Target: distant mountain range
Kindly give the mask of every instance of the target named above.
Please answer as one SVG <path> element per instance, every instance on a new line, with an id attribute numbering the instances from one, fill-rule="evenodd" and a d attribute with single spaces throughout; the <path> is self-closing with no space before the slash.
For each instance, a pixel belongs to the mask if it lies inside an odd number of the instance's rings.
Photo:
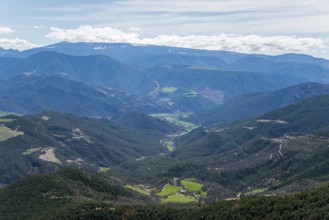
<path id="1" fill-rule="evenodd" d="M 218 58 L 226 63 L 233 63 L 238 60 L 250 57 L 259 58 L 276 62 L 292 62 L 313 64 L 317 64 L 328 67 L 328 60 L 313 57 L 308 55 L 300 54 L 293 54 L 293 53 L 275 56 L 271 56 L 258 54 L 248 54 L 226 51 L 220 51 L 184 48 L 166 46 L 146 45 L 141 45 L 125 43 L 79 43 L 61 42 L 55 44 L 23 51 L 11 50 L 6 50 L 2 49 L 2 54 L 8 53 L 13 57 L 26 57 L 44 51 L 54 51 L 71 55 L 82 56 L 87 56 L 97 54 L 103 54 L 125 63 L 134 63 L 139 65 L 137 66 L 144 66 L 137 63 L 143 63 L 147 64 L 148 61 L 156 63 L 157 59 L 151 59 L 152 57 L 156 58 L 162 55 L 170 57 L 170 55 L 192 58 L 199 58 L 214 57 Z M 176 60 L 171 60 L 177 64 L 178 64 Z M 168 62 L 160 64 L 169 64 Z M 5 57 L 9 55 L 1 55 Z M 218 67 L 218 63 L 214 65 Z M 137 61 L 136 58 L 140 58 Z M 145 62 L 141 61 L 145 60 Z"/>
<path id="2" fill-rule="evenodd" d="M 136 94 L 144 97 L 171 111 L 195 112 L 209 109 L 225 102 L 236 96 L 249 93 L 274 90 L 309 81 L 323 83 L 328 82 L 329 65 L 327 60 L 315 58 L 304 55 L 290 54 L 277 56 L 252 55 L 220 51 L 197 50 L 159 46 L 147 46 L 124 44 L 117 44 L 79 43 L 75 44 L 63 42 L 61 43 L 20 52 L 12 51 L 0 59 L 0 80 L 9 80 L 20 74 L 37 74 L 48 75 L 61 74 L 73 80 Z"/>
<path id="3" fill-rule="evenodd" d="M 75 56 L 86 56 L 98 54 L 106 55 L 126 64 L 137 67 L 150 67 L 158 65 L 178 65 L 199 66 L 211 68 L 223 68 L 233 70 L 237 70 L 263 72 L 274 73 L 279 74 L 279 72 L 289 74 L 300 73 L 302 72 L 310 77 L 310 73 L 318 75 L 322 73 L 316 72 L 324 70 L 321 68 L 328 69 L 329 65 L 329 61 L 324 59 L 311 57 L 313 56 L 298 54 L 287 54 L 275 56 L 269 56 L 257 54 L 246 54 L 234 52 L 222 51 L 216 51 L 163 46 L 147 45 L 138 45 L 123 43 L 76 43 L 63 42 L 51 45 L 19 52 L 14 50 L 2 50 L 7 51 L 7 55 L 3 51 L 2 56 L 23 57 L 27 57 L 34 54 L 45 51 L 54 51 Z M 326 80 L 318 78 L 316 80 Z M 318 76 L 312 76 L 315 78 Z"/>

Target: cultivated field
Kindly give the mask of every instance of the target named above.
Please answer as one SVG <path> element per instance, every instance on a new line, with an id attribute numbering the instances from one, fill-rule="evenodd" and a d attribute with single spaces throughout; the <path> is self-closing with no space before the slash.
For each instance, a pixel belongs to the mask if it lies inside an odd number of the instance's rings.
<path id="1" fill-rule="evenodd" d="M 131 185 L 125 185 L 125 187 L 137 192 L 138 192 L 144 195 L 150 196 L 150 193 L 138 187 Z"/>
<path id="2" fill-rule="evenodd" d="M 11 138 L 22 135 L 24 135 L 24 133 L 22 132 L 18 132 L 20 131 L 13 130 L 3 125 L 1 126 L 0 127 L 0 141 L 4 141 Z"/>

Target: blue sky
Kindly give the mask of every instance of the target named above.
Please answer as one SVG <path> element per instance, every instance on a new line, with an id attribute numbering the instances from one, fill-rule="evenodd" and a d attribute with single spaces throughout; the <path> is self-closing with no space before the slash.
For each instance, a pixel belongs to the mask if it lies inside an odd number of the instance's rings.
<path id="1" fill-rule="evenodd" d="M 86 42 L 127 42 L 139 44 L 149 44 L 166 45 L 219 50 L 227 50 L 251 53 L 277 54 L 291 52 L 311 54 L 315 56 L 329 58 L 329 0 L 265 0 L 261 1 L 257 0 L 157 0 L 112 0 L 108 1 L 102 0 L 58 0 L 54 1 L 42 0 L 0 0 L 0 47 L 23 49 L 55 43 L 59 41 Z"/>

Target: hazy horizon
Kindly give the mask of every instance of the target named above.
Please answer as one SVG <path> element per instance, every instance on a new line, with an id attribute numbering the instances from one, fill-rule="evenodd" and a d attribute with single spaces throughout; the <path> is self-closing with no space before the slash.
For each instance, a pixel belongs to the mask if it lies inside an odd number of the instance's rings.
<path id="1" fill-rule="evenodd" d="M 163 45 L 201 49 L 235 51 L 236 52 L 266 54 L 273 55 L 287 53 L 300 53 L 312 55 L 318 57 L 329 58 L 328 52 L 329 42 L 329 31 L 325 30 L 329 23 L 329 2 L 324 0 L 302 1 L 295 0 L 291 1 L 274 0 L 261 2 L 253 0 L 243 0 L 217 1 L 213 0 L 199 1 L 163 1 L 127 0 L 121 1 L 113 0 L 109 1 L 97 0 L 91 3 L 82 0 L 49 2 L 13 0 L 9 2 L 0 1 L 0 5 L 3 11 L 0 15 L 0 47 L 17 49 L 22 50 L 30 48 L 48 45 L 62 41 L 77 42 L 105 42 L 110 43 L 121 42 L 126 43 Z"/>

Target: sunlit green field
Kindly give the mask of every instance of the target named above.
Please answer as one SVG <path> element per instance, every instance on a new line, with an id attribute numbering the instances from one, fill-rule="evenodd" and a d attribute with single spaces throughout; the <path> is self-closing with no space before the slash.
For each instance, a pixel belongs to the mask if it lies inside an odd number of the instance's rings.
<path id="1" fill-rule="evenodd" d="M 100 167 L 100 171 L 102 172 L 106 172 L 112 169 L 109 167 Z"/>
<path id="2" fill-rule="evenodd" d="M 175 186 L 168 184 L 164 186 L 163 190 L 159 193 L 156 194 L 159 196 L 168 196 L 176 193 L 180 190 L 182 189 L 182 188 L 178 186 Z"/>
<path id="3" fill-rule="evenodd" d="M 173 141 L 166 140 L 162 142 L 164 143 L 163 144 L 168 150 L 169 151 L 171 152 L 174 151 L 174 145 Z"/>
<path id="4" fill-rule="evenodd" d="M 171 203 L 169 202 L 176 203 L 185 203 L 196 202 L 196 198 L 192 196 L 185 196 L 178 194 L 180 195 L 171 195 L 166 198 L 161 200 L 162 203 Z"/>
<path id="5" fill-rule="evenodd" d="M 268 190 L 268 188 L 258 188 L 260 189 L 255 189 L 249 192 L 246 192 L 245 195 L 250 196 L 258 194 L 264 192 Z"/>
<path id="6" fill-rule="evenodd" d="M 125 187 L 140 193 L 144 195 L 150 196 L 150 193 L 143 190 L 138 187 L 131 185 L 125 185 Z"/>
<path id="7" fill-rule="evenodd" d="M 0 122 L 9 123 L 15 120 L 12 119 L 4 118 L 0 118 Z"/>
<path id="8" fill-rule="evenodd" d="M 203 186 L 202 184 L 196 183 L 189 180 L 182 180 L 181 182 L 182 186 L 185 186 L 183 187 L 190 191 L 201 191 L 201 190 Z"/>

